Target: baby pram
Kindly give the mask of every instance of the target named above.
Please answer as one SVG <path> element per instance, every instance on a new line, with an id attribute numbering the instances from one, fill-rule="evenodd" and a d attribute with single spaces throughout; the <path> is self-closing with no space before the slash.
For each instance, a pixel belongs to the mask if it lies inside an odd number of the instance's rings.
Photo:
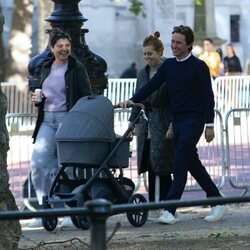
<path id="1" fill-rule="evenodd" d="M 123 168 L 127 168 L 129 164 L 129 144 L 131 140 L 130 133 L 143 111 L 139 114 L 137 118 L 128 128 L 122 136 L 117 136 L 114 131 L 114 108 L 109 99 L 103 96 L 89 96 L 81 98 L 67 114 L 56 135 L 59 162 L 61 165 L 60 169 L 55 178 L 49 192 L 48 196 L 43 198 L 43 208 L 51 208 L 57 203 L 62 203 L 72 207 L 84 207 L 84 202 L 91 199 L 102 198 L 109 200 L 115 204 L 130 203 L 136 203 L 147 202 L 143 195 L 134 193 L 135 186 L 132 180 L 123 176 Z M 147 209 L 138 211 L 130 211 L 126 212 L 129 223 L 137 227 L 144 225 L 147 219 L 148 213 Z M 77 228 L 88 229 L 90 225 L 88 218 L 85 216 L 71 216 L 71 220 Z M 58 221 L 57 217 L 47 217 L 42 219 L 43 225 L 46 230 L 52 231 L 56 228 Z"/>

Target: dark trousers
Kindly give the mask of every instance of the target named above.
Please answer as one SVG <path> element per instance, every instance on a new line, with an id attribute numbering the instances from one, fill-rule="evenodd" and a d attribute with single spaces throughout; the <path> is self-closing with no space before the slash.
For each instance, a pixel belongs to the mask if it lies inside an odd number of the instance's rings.
<path id="1" fill-rule="evenodd" d="M 176 150 L 173 173 L 174 178 L 172 184 L 168 193 L 166 196 L 166 200 L 176 200 L 180 199 L 183 193 L 186 183 L 188 170 L 190 173 L 201 187 L 206 193 L 207 197 L 216 197 L 221 196 L 219 190 L 213 182 L 211 178 L 199 159 L 196 146 L 204 130 L 204 126 L 203 117 L 196 114 L 192 115 L 189 115 L 174 117 L 173 121 L 174 143 Z M 175 214 L 176 209 L 175 207 L 167 208 L 170 213 Z"/>
<path id="2" fill-rule="evenodd" d="M 144 159 L 144 164 L 148 165 L 147 166 L 148 172 L 148 190 L 149 200 L 150 202 L 154 202 L 155 200 L 155 185 L 156 175 L 153 169 L 152 168 L 150 157 L 150 139 L 147 139 L 146 143 L 145 141 L 144 156 L 143 154 Z M 160 188 L 158 189 L 160 190 L 159 197 L 160 200 L 164 200 L 170 188 L 172 182 L 172 178 L 171 175 L 167 175 L 163 176 L 159 176 L 160 180 L 159 181 Z"/>

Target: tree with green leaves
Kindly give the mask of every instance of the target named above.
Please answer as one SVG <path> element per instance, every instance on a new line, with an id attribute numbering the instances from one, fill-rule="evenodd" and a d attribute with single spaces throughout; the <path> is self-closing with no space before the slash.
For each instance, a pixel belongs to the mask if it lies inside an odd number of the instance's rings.
<path id="1" fill-rule="evenodd" d="M 129 11 L 138 16 L 138 15 L 142 15 L 144 18 L 146 15 L 145 7 L 143 2 L 139 0 L 129 0 L 127 1 L 131 3 L 130 4 Z M 112 2 L 116 2 L 118 0 L 111 0 Z"/>

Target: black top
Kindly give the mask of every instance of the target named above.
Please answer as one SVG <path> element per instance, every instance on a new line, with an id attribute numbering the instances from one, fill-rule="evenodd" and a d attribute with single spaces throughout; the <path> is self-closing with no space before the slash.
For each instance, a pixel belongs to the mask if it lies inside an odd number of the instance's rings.
<path id="1" fill-rule="evenodd" d="M 242 72 L 242 69 L 239 58 L 235 55 L 232 57 L 224 57 L 224 72 L 227 73 L 237 73 Z"/>

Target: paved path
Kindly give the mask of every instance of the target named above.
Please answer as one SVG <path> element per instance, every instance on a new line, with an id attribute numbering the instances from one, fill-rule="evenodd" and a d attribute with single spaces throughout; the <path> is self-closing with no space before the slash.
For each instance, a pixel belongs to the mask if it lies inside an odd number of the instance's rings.
<path id="1" fill-rule="evenodd" d="M 195 207 L 179 209 L 179 215 L 180 221 L 174 225 L 165 225 L 154 222 L 147 222 L 143 227 L 137 228 L 131 226 L 128 222 L 125 214 L 122 214 L 110 217 L 107 222 L 107 238 L 111 235 L 117 223 L 121 223 L 121 226 L 114 235 L 108 245 L 108 249 L 134 249 L 142 250 L 163 249 L 188 249 L 192 250 L 211 249 L 225 249 L 232 250 L 243 249 L 250 250 L 250 203 L 236 205 L 232 203 L 229 207 L 229 213 L 221 221 L 210 223 L 204 221 L 203 217 L 209 212 L 208 208 Z M 28 221 L 22 221 L 23 231 L 23 236 L 20 242 L 19 246 L 22 250 L 30 246 L 34 249 L 91 249 L 85 245 L 90 245 L 91 239 L 91 234 L 90 230 L 84 231 L 77 229 L 73 227 L 69 228 L 62 228 L 58 226 L 54 232 L 48 232 L 42 228 L 30 230 L 27 226 Z M 41 248 L 34 248 L 40 244 Z M 46 248 L 42 248 L 43 243 Z"/>

